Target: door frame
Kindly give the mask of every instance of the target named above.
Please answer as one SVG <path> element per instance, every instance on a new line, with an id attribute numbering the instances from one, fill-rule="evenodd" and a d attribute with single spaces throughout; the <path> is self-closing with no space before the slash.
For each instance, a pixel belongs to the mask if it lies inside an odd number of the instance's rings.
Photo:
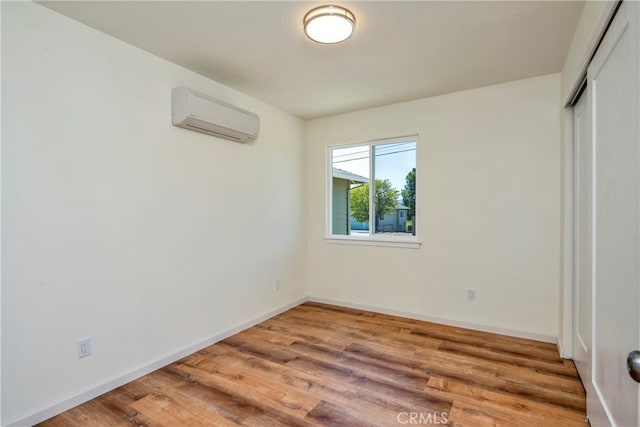
<path id="1" fill-rule="evenodd" d="M 562 171 L 562 213 L 561 258 L 560 263 L 561 267 L 560 278 L 561 283 L 560 296 L 560 306 L 559 333 L 557 345 L 561 357 L 570 360 L 573 356 L 573 325 L 574 311 L 573 307 L 574 281 L 574 202 L 574 154 L 573 107 L 581 91 L 582 83 L 586 80 L 587 68 L 597 49 L 622 0 L 607 2 L 607 8 L 601 15 L 586 45 L 580 62 L 581 66 L 567 83 L 571 90 L 566 98 L 562 100 L 564 108 L 561 113 L 562 125 L 562 143 L 561 152 L 563 156 L 561 163 Z"/>
<path id="2" fill-rule="evenodd" d="M 570 359 L 573 355 L 573 343 L 575 332 L 575 282 L 575 227 L 576 222 L 575 187 L 575 154 L 574 105 L 578 97 L 579 90 L 568 100 L 562 113 L 563 123 L 563 152 L 564 158 L 562 162 L 563 170 L 563 196 L 562 200 L 563 208 L 562 248 L 561 277 L 562 281 L 560 331 L 558 346 L 562 357 Z M 583 384 L 587 391 L 587 404 L 589 416 L 594 425 L 608 425 L 612 417 L 603 405 L 603 397 L 593 384 L 589 381 Z M 603 37 L 619 7 L 621 2 L 616 2 L 615 7 L 611 9 L 607 23 L 602 32 Z M 638 419 L 640 419 L 640 394 L 638 394 Z M 585 64 L 585 68 L 590 65 L 593 54 Z M 628 8 L 623 8 L 623 12 L 629 12 Z M 587 88 L 588 92 L 593 88 Z M 595 48 L 599 46 L 600 40 Z M 636 14 L 638 9 L 634 9 Z"/>
<path id="3" fill-rule="evenodd" d="M 563 285 L 561 289 L 561 299 L 562 303 L 560 323 L 561 333 L 558 339 L 558 347 L 561 358 L 572 359 L 573 355 L 573 330 L 574 302 L 573 298 L 574 292 L 574 167 L 574 131 L 573 126 L 574 116 L 573 106 L 566 106 L 562 112 L 564 120 L 563 169 L 563 188 L 562 247 L 561 251 L 562 263 L 561 281 Z"/>

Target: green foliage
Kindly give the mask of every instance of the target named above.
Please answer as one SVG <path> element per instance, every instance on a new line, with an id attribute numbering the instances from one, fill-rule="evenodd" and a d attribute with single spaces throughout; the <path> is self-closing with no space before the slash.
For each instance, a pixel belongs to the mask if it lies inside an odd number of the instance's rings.
<path id="1" fill-rule="evenodd" d="M 365 184 L 350 190 L 350 200 L 351 214 L 356 221 L 364 223 L 368 222 L 369 218 L 369 184 Z"/>
<path id="2" fill-rule="evenodd" d="M 394 214 L 397 208 L 397 203 L 399 192 L 394 188 L 389 180 L 375 180 L 374 204 L 375 210 L 375 220 L 376 232 L 378 229 L 378 222 L 387 215 Z M 350 191 L 350 195 L 351 215 L 359 222 L 369 222 L 369 184 L 365 184 Z"/>
<path id="3" fill-rule="evenodd" d="M 394 214 L 397 208 L 397 204 L 399 193 L 396 189 L 393 188 L 391 182 L 386 179 L 384 180 L 375 180 L 375 190 L 374 199 L 376 219 L 380 220 L 384 218 L 384 216 Z"/>
<path id="4" fill-rule="evenodd" d="M 408 216 L 413 219 L 415 215 L 415 208 L 416 194 L 415 189 L 416 169 L 414 168 L 406 175 L 406 183 L 404 189 L 401 191 L 403 203 L 405 206 L 409 208 Z"/>

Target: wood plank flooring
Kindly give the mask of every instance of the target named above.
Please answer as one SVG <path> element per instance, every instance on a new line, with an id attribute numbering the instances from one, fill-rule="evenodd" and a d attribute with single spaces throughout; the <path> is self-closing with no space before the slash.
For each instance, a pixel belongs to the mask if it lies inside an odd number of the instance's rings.
<path id="1" fill-rule="evenodd" d="M 40 424 L 44 427 L 71 426 L 284 426 L 399 426 L 404 425 L 585 427 L 585 394 L 573 363 L 560 358 L 554 345 L 316 303 L 306 303 Z"/>

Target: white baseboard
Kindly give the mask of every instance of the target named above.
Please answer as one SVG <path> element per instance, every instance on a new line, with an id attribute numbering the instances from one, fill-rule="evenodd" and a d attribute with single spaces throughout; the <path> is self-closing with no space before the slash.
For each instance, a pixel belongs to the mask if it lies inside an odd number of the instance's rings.
<path id="1" fill-rule="evenodd" d="M 445 325 L 450 326 L 497 334 L 555 344 L 557 344 L 557 337 L 533 332 L 516 330 L 466 322 L 435 317 L 385 308 L 352 303 L 336 300 L 321 298 L 310 296 L 308 300 L 314 302 L 340 306 L 390 315 Z"/>
<path id="2" fill-rule="evenodd" d="M 89 386 L 61 399 L 56 403 L 38 409 L 27 415 L 20 416 L 8 421 L 4 425 L 8 427 L 21 427 L 32 426 L 65 411 L 92 399 L 161 368 L 202 349 L 251 327 L 303 303 L 309 300 L 305 297 L 249 320 L 206 339 L 192 344 L 177 351 L 167 353 L 149 362 Z"/>
<path id="3" fill-rule="evenodd" d="M 542 334 L 483 325 L 434 317 L 396 310 L 316 297 L 305 297 L 249 320 L 204 340 L 192 344 L 174 352 L 167 353 L 149 362 L 89 386 L 61 399 L 57 402 L 35 410 L 28 414 L 14 418 L 2 424 L 7 427 L 22 427 L 31 426 L 81 404 L 174 362 L 188 355 L 198 351 L 308 301 L 340 306 L 435 323 L 451 326 L 551 343 L 558 344 L 556 337 Z"/>
<path id="4" fill-rule="evenodd" d="M 573 358 L 571 354 L 566 354 L 562 346 L 562 344 L 561 340 L 558 340 L 557 342 L 557 346 L 560 357 L 564 359 L 573 360 Z"/>

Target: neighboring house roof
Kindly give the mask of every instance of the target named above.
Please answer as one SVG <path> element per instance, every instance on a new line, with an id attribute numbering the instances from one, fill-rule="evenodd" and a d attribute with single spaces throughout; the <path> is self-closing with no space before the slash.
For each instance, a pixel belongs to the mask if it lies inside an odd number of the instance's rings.
<path id="1" fill-rule="evenodd" d="M 365 177 L 337 168 L 333 167 L 332 176 L 336 178 L 348 180 L 354 182 L 360 182 L 365 183 L 369 181 L 369 179 Z"/>

